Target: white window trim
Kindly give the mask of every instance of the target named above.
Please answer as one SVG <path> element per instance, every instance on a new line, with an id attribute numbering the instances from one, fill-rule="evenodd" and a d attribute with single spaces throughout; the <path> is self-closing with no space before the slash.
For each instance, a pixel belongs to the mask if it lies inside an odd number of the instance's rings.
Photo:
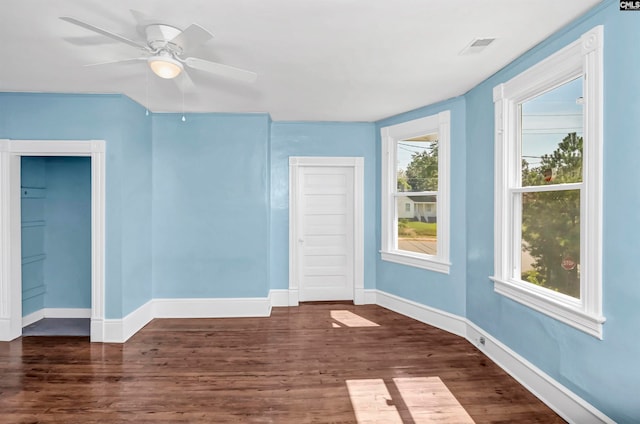
<path id="1" fill-rule="evenodd" d="M 578 40 L 508 81 L 495 87 L 493 95 L 495 106 L 495 177 L 494 268 L 495 276 L 491 277 L 495 291 L 514 300 L 596 337 L 602 340 L 604 317 L 602 313 L 602 195 L 603 89 L 603 26 L 597 26 L 581 36 Z M 583 166 L 585 170 L 584 182 L 578 185 L 581 189 L 581 299 L 577 299 L 513 278 L 514 265 L 518 266 L 512 253 L 520 247 L 518 234 L 514 234 L 512 219 L 515 206 L 510 197 L 519 190 L 514 188 L 519 170 L 517 122 L 518 104 L 584 74 L 585 121 Z"/>
<path id="2" fill-rule="evenodd" d="M 448 274 L 451 265 L 449 261 L 450 239 L 449 231 L 450 209 L 450 111 L 447 110 L 434 115 L 391 126 L 381 128 L 382 151 L 381 196 L 381 256 L 383 260 L 439 272 Z M 437 218 L 438 222 L 437 255 L 428 255 L 400 250 L 396 249 L 397 229 L 396 200 L 393 195 L 396 183 L 396 143 L 405 139 L 438 132 L 438 165 Z"/>

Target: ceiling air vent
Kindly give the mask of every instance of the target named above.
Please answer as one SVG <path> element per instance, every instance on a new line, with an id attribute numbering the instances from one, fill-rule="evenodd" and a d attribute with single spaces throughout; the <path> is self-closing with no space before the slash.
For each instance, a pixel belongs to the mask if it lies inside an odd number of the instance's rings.
<path id="1" fill-rule="evenodd" d="M 473 54 L 481 52 L 483 50 L 493 42 L 496 38 L 476 38 L 459 53 L 461 55 Z"/>

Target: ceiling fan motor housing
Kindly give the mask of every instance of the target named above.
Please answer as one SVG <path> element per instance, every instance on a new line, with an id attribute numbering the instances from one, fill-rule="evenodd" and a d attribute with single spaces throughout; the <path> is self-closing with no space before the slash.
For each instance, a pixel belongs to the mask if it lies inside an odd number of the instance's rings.
<path id="1" fill-rule="evenodd" d="M 165 51 L 170 53 L 172 57 L 182 54 L 183 50 L 181 46 L 170 41 L 183 32 L 178 28 L 169 25 L 161 24 L 152 24 L 145 27 L 145 32 L 147 43 L 155 53 Z"/>

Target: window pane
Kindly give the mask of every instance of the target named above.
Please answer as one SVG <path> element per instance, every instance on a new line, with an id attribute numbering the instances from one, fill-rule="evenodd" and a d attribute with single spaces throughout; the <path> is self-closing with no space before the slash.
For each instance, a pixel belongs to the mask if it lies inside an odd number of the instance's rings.
<path id="1" fill-rule="evenodd" d="M 403 250 L 422 254 L 437 255 L 437 196 L 418 196 L 409 195 L 397 197 L 398 235 L 398 250 Z M 410 202 L 412 213 L 406 212 L 403 205 Z"/>
<path id="2" fill-rule="evenodd" d="M 396 149 L 397 166 L 396 170 L 397 182 L 397 190 L 400 192 L 408 192 L 437 191 L 438 187 L 438 134 L 430 134 L 397 142 Z"/>
<path id="3" fill-rule="evenodd" d="M 521 142 L 522 186 L 532 186 L 578 182 L 582 181 L 583 123 L 583 103 L 582 90 L 583 78 L 580 77 L 521 104 Z"/>
<path id="4" fill-rule="evenodd" d="M 521 276 L 522 280 L 580 299 L 580 190 L 559 191 L 528 193 L 522 193 L 522 235 Z"/>

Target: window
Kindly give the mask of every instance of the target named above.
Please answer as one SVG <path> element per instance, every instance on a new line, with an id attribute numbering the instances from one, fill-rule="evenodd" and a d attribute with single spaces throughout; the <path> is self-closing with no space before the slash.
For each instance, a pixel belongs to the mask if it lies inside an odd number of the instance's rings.
<path id="1" fill-rule="evenodd" d="M 495 176 L 495 291 L 602 339 L 601 263 L 602 227 L 601 223 L 602 135 L 602 27 L 596 27 L 570 45 L 507 82 L 494 88 L 494 97 L 496 117 Z"/>
<path id="2" fill-rule="evenodd" d="M 383 260 L 414 266 L 445 273 L 449 272 L 449 152 L 450 112 L 446 111 L 435 115 L 387 127 L 381 129 L 383 157 L 382 170 L 382 245 L 381 255 Z"/>

